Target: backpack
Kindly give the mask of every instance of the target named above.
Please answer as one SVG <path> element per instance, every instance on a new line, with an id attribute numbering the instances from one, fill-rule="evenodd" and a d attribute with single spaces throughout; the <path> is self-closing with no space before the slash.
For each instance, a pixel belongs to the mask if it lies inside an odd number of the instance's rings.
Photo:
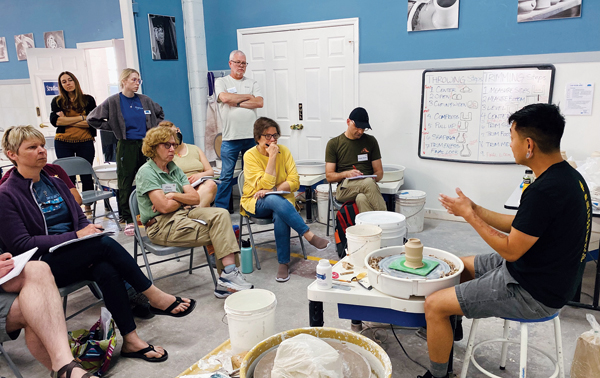
<path id="1" fill-rule="evenodd" d="M 340 259 L 346 256 L 347 241 L 346 234 L 346 229 L 351 226 L 355 225 L 355 218 L 359 211 L 357 206 L 354 201 L 346 201 L 341 207 L 336 216 L 335 228 L 335 232 L 336 250 Z"/>

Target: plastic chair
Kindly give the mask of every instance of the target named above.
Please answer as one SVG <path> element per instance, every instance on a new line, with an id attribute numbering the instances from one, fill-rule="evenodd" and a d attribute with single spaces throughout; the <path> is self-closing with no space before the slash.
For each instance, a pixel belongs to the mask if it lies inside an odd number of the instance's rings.
<path id="1" fill-rule="evenodd" d="M 251 228 L 251 223 L 258 225 L 266 225 L 274 223 L 272 218 L 261 218 L 248 215 L 245 216 L 240 213 L 240 237 L 238 241 L 241 249 L 241 242 L 243 234 L 242 232 L 244 223 L 244 219 L 246 219 L 246 223 L 256 264 L 256 269 L 261 270 L 260 263 L 257 253 L 256 246 L 273 242 L 273 240 L 271 240 L 255 244 L 253 236 L 255 234 L 274 231 L 271 229 L 253 232 Z M 238 187 L 240 198 L 243 196 L 244 172 L 242 171 L 238 177 Z M 301 235 L 293 236 L 291 238 L 299 238 L 300 243 L 305 261 L 307 258 L 307 254 L 304 246 L 303 239 Z"/>
<path id="2" fill-rule="evenodd" d="M 328 211 L 327 226 L 326 235 L 329 236 L 329 227 L 332 226 L 332 233 L 335 233 L 335 228 L 336 222 L 335 211 L 339 211 L 339 210 L 344 203 L 338 202 L 333 194 L 332 187 L 332 183 L 329 183 L 329 192 Z"/>
<path id="3" fill-rule="evenodd" d="M 59 288 L 59 292 L 63 300 L 63 308 L 66 320 L 68 320 L 103 301 L 102 292 L 94 281 L 85 280 L 83 281 L 77 282 L 67 286 Z M 66 313 L 67 309 L 67 299 L 68 295 L 86 286 L 88 286 L 96 298 L 99 299 L 98 301 L 89 305 L 67 317 Z"/>
<path id="4" fill-rule="evenodd" d="M 187 272 L 191 275 L 193 270 L 208 266 L 216 289 L 217 279 L 212 267 L 209 263 L 209 255 L 205 246 L 203 247 L 205 254 L 207 263 L 195 266 L 193 266 L 193 256 L 194 248 L 184 247 L 171 247 L 158 245 L 151 242 L 147 235 L 142 237 L 139 224 L 134 220 L 134 231 L 135 235 L 134 248 L 134 258 L 137 263 L 138 251 L 138 243 L 142 251 L 142 255 L 148 276 L 152 283 L 158 280 L 182 273 Z M 189 268 L 187 269 L 168 274 L 155 279 L 153 277 L 150 266 L 161 263 L 177 259 L 187 256 L 190 258 Z M 140 214 L 136 191 L 134 189 L 129 198 L 129 206 L 133 219 L 137 219 L 137 216 Z M 147 253 L 151 253 L 158 256 L 165 256 L 175 254 L 176 256 L 171 258 L 167 258 L 151 263 L 148 260 Z M 179 252 L 183 252 L 189 250 L 190 252 L 179 257 Z"/>
<path id="5" fill-rule="evenodd" d="M 502 378 L 487 371 L 476 362 L 474 355 L 476 349 L 485 344 L 496 342 L 502 342 L 502 350 L 501 355 L 500 370 L 505 370 L 508 344 L 511 343 L 520 344 L 520 359 L 519 378 L 526 378 L 527 360 L 528 336 L 528 323 L 539 323 L 553 320 L 554 326 L 556 357 L 536 347 L 530 345 L 530 348 L 534 349 L 546 356 L 553 364 L 555 369 L 553 373 L 549 378 L 564 378 L 564 368 L 562 344 L 560 320 L 557 313 L 545 318 L 531 320 L 506 318 L 504 320 L 503 337 L 484 341 L 477 344 L 474 343 L 477 330 L 480 320 L 474 319 L 471 327 L 461 375 L 461 378 L 466 378 L 470 361 L 481 372 L 490 377 L 497 378 Z M 520 322 L 521 334 L 520 340 L 511 340 L 508 338 L 509 326 L 510 321 Z"/>
<path id="6" fill-rule="evenodd" d="M 95 216 L 97 201 L 103 201 L 105 205 L 109 207 L 109 212 L 107 215 L 113 219 L 119 230 L 121 229 L 118 219 L 111 206 L 109 201 L 105 201 L 115 196 L 112 191 L 104 191 L 98 178 L 90 163 L 86 160 L 80 157 L 69 157 L 65 158 L 61 158 L 54 161 L 53 164 L 59 165 L 69 176 L 82 175 L 92 175 L 94 186 L 94 190 L 83 191 L 81 194 L 83 204 L 88 205 L 93 204 L 92 222 L 99 217 Z"/>

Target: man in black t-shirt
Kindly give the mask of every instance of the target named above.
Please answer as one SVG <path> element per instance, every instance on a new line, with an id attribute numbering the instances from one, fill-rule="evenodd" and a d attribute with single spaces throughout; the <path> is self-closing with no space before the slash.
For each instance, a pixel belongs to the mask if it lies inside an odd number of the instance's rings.
<path id="1" fill-rule="evenodd" d="M 450 214 L 463 217 L 496 252 L 488 255 L 480 255 L 461 258 L 465 266 L 459 285 L 436 292 L 426 298 L 425 309 L 429 355 L 432 368 L 421 378 L 448 377 L 447 367 L 453 339 L 450 317 L 464 315 L 469 318 L 501 317 L 506 318 L 537 319 L 553 315 L 573 297 L 582 276 L 591 232 L 591 203 L 589 190 L 582 176 L 560 156 L 560 140 L 563 134 L 565 122 L 557 107 L 549 104 L 531 104 L 509 116 L 511 148 L 517 164 L 525 165 L 533 170 L 537 179 L 523 191 L 517 215 L 499 214 L 476 205 L 457 188 L 458 197 L 440 196 L 440 201 Z"/>
<path id="2" fill-rule="evenodd" d="M 359 212 L 374 211 L 386 211 L 386 205 L 376 182 L 380 181 L 383 176 L 383 169 L 378 142 L 374 137 L 364 133 L 367 128 L 371 129 L 367 112 L 363 107 L 358 107 L 351 112 L 347 121 L 348 130 L 329 141 L 326 148 L 326 178 L 329 183 L 339 182 L 336 192 L 336 198 L 339 202 L 356 201 Z M 375 177 L 359 178 L 365 175 L 374 175 Z"/>

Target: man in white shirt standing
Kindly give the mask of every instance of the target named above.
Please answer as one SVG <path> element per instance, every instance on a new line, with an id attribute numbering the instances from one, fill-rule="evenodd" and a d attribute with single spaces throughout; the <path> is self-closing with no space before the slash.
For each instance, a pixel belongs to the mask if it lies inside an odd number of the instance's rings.
<path id="1" fill-rule="evenodd" d="M 215 200 L 215 206 L 228 210 L 232 191 L 234 168 L 240 152 L 244 153 L 255 145 L 253 130 L 254 123 L 258 117 L 256 109 L 263 107 L 263 97 L 259 86 L 256 81 L 244 76 L 247 65 L 245 54 L 239 50 L 235 50 L 230 53 L 229 62 L 231 72 L 229 76 L 218 78 L 215 83 L 215 87 L 223 126 L 221 152 L 222 168 L 220 177 L 221 181 Z"/>

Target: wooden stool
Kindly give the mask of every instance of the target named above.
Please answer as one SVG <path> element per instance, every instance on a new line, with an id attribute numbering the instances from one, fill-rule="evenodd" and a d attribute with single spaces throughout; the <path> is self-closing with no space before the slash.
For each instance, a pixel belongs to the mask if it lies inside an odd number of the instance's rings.
<path id="1" fill-rule="evenodd" d="M 562 344 L 560 321 L 557 313 L 551 316 L 539 319 L 522 319 L 504 318 L 504 322 L 503 337 L 484 341 L 475 345 L 475 337 L 480 319 L 474 319 L 472 325 L 470 332 L 462 370 L 461 374 L 461 378 L 466 378 L 470 361 L 480 371 L 489 377 L 502 378 L 489 372 L 483 368 L 476 362 L 474 354 L 475 350 L 484 344 L 496 342 L 502 342 L 502 348 L 500 369 L 505 370 L 508 343 L 520 344 L 520 361 L 519 378 L 526 378 L 527 365 L 528 332 L 527 323 L 539 323 L 553 320 L 554 326 L 556 353 L 556 358 L 536 347 L 532 346 L 531 347 L 549 358 L 555 368 L 553 374 L 548 378 L 564 378 L 564 368 Z M 519 322 L 521 329 L 521 336 L 520 340 L 508 340 L 509 325 L 509 321 Z"/>

